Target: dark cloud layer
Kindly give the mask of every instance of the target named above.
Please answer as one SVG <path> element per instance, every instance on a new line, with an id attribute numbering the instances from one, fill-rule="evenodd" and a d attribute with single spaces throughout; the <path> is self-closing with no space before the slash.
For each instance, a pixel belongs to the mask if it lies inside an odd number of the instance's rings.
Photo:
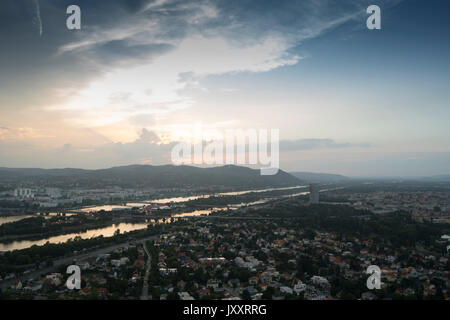
<path id="1" fill-rule="evenodd" d="M 165 0 L 121 0 L 117 1 L 69 0 L 38 0 L 43 32 L 41 37 L 36 24 L 36 8 L 31 0 L 7 0 L 2 2 L 0 9 L 0 40 L 2 48 L 0 52 L 0 104 L 3 109 L 14 104 L 15 108 L 42 104 L 39 95 L 50 98 L 57 88 L 83 87 L 89 79 L 98 76 L 116 64 L 135 64 L 170 51 L 178 42 L 188 35 L 197 33 L 206 36 L 213 36 L 219 33 L 230 41 L 248 45 L 272 35 L 281 35 L 294 45 L 296 41 L 311 37 L 340 21 L 346 21 L 348 17 L 362 12 L 370 1 L 292 0 L 269 1 L 265 0 L 254 1 L 246 0 Z M 82 10 L 82 31 L 70 31 L 65 27 L 66 9 L 71 4 L 78 4 Z M 67 50 L 62 54 L 58 54 L 61 49 L 73 44 L 79 44 L 90 40 L 90 45 L 82 46 L 75 50 Z M 380 2 L 387 4 L 394 2 L 385 0 Z M 123 37 L 114 38 L 123 31 Z M 25 97 L 19 101 L 16 96 Z"/>

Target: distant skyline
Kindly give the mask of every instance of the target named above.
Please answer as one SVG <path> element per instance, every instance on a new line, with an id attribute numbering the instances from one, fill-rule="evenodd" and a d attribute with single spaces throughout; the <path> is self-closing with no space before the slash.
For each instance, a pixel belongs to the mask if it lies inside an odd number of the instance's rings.
<path id="1" fill-rule="evenodd" d="M 0 167 L 81 168 L 91 169 L 134 164 L 170 164 L 170 149 L 194 123 L 220 130 L 239 128 L 280 129 L 280 166 L 281 170 L 333 173 L 348 176 L 430 176 L 450 173 L 450 89 L 450 26 L 448 1 L 400 0 L 367 1 L 329 0 L 253 0 L 130 0 L 108 1 L 84 0 L 5 0 L 0 6 Z M 71 3 L 80 6 L 82 13 L 82 30 L 66 29 L 66 9 Z M 373 4 L 379 5 L 382 13 L 382 30 L 366 29 L 366 8 Z"/>

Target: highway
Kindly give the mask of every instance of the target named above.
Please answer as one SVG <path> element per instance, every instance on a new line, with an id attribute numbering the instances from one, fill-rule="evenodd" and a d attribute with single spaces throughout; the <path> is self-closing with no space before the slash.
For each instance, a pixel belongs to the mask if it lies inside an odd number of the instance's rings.
<path id="1" fill-rule="evenodd" d="M 149 300 L 148 297 L 148 290 L 149 286 L 148 283 L 148 279 L 150 274 L 151 268 L 151 257 L 150 252 L 149 254 L 145 241 L 143 245 L 145 253 L 147 254 L 148 258 L 146 265 L 146 269 L 144 279 L 142 292 L 141 296 L 141 300 Z"/>
<path id="2" fill-rule="evenodd" d="M 65 257 L 54 261 L 53 266 L 37 270 L 28 274 L 22 274 L 15 278 L 6 280 L 0 282 L 0 288 L 3 289 L 10 287 L 13 282 L 18 279 L 22 281 L 31 279 L 32 278 L 37 278 L 41 276 L 56 270 L 61 266 L 68 266 L 72 264 L 74 259 L 77 259 L 77 261 L 81 261 L 91 257 L 93 257 L 113 251 L 119 248 L 123 247 L 129 243 L 129 241 L 119 244 L 99 249 L 86 253 L 75 255 L 69 257 Z M 155 239 L 157 236 L 154 236 L 147 237 L 133 242 L 140 243 L 145 243 L 147 241 Z"/>

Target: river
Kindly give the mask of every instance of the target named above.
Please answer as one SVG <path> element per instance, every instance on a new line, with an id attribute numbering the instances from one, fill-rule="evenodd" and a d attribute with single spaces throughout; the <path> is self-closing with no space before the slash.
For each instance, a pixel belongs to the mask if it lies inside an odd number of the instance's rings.
<path id="1" fill-rule="evenodd" d="M 78 236 L 84 239 L 101 236 L 110 237 L 118 230 L 122 233 L 143 229 L 147 227 L 148 223 L 121 223 L 119 224 L 114 224 L 110 226 L 102 228 L 89 230 L 85 232 L 65 234 L 64 235 L 54 236 L 39 240 L 25 240 L 15 241 L 8 243 L 0 243 L 0 251 L 7 251 L 18 250 L 28 248 L 34 245 L 43 245 L 48 242 L 53 243 L 60 243 L 65 242 Z M 131 203 L 126 206 L 107 205 L 83 208 L 84 212 L 106 210 L 113 210 L 116 208 L 128 208 L 133 207 L 139 204 L 145 205 L 147 203 L 168 203 L 183 202 L 200 198 L 221 195 L 240 195 L 252 192 L 265 192 L 279 190 L 286 190 L 300 188 L 305 186 L 296 186 L 296 187 L 264 189 L 239 191 L 239 192 L 218 193 L 195 196 L 170 198 L 151 200 L 147 202 L 137 203 Z M 284 198 L 308 194 L 310 192 L 301 192 L 289 195 L 286 195 L 263 199 L 256 201 L 245 203 L 229 205 L 228 209 L 235 210 L 241 207 L 262 204 L 276 198 Z M 175 214 L 171 216 L 174 218 L 178 218 L 207 215 L 217 211 L 227 209 L 222 207 L 215 207 L 209 209 L 197 210 L 190 212 Z M 3 223 L 18 221 L 31 216 L 17 216 L 13 217 L 0 217 L 0 225 Z M 159 219 L 155 223 L 162 223 L 164 219 Z M 166 222 L 170 221 L 170 218 L 165 218 Z"/>
<path id="2" fill-rule="evenodd" d="M 185 202 L 202 198 L 208 198 L 214 196 L 226 196 L 241 195 L 253 192 L 257 193 L 274 191 L 283 190 L 288 190 L 300 188 L 304 188 L 307 186 L 296 186 L 292 187 L 271 188 L 251 190 L 247 190 L 232 192 L 219 193 L 215 193 L 199 195 L 183 197 L 162 198 L 158 199 L 150 200 L 146 200 L 139 202 L 131 202 L 124 205 L 105 205 L 86 207 L 76 211 L 83 212 L 95 212 L 103 210 L 105 211 L 109 211 L 121 209 L 130 209 L 134 207 L 142 207 L 146 205 L 151 203 L 158 204 L 165 204 Z"/>
<path id="3" fill-rule="evenodd" d="M 121 223 L 117 224 L 114 224 L 110 226 L 102 228 L 89 230 L 85 232 L 65 234 L 65 235 L 54 236 L 47 238 L 39 240 L 25 240 L 15 241 L 8 243 L 0 243 L 0 251 L 7 251 L 18 250 L 28 248 L 34 245 L 43 245 L 48 242 L 51 243 L 60 243 L 65 242 L 78 236 L 83 239 L 87 239 L 100 236 L 109 237 L 113 236 L 116 231 L 120 229 L 120 233 L 133 231 L 143 229 L 147 227 L 147 223 Z"/>
<path id="4" fill-rule="evenodd" d="M 0 217 L 0 225 L 7 223 L 19 221 L 23 219 L 29 218 L 34 216 L 28 215 L 19 215 L 17 216 L 12 216 L 4 217 Z"/>

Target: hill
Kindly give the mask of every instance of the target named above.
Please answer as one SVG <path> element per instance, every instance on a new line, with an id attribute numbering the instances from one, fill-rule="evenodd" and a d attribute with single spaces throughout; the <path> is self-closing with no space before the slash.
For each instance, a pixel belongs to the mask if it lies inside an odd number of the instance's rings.
<path id="1" fill-rule="evenodd" d="M 0 182 L 17 184 L 24 183 L 31 183 L 42 186 L 69 187 L 79 187 L 102 188 L 108 186 L 117 186 L 126 188 L 149 187 L 160 188 L 200 186 L 259 187 L 274 187 L 299 185 L 300 181 L 291 175 L 281 170 L 276 175 L 268 176 L 261 176 L 259 170 L 230 165 L 226 166 L 209 168 L 201 168 L 190 166 L 183 166 L 165 165 L 161 166 L 141 165 L 132 165 L 95 170 L 88 170 L 67 168 L 67 169 L 0 168 Z"/>
<path id="2" fill-rule="evenodd" d="M 321 183 L 332 182 L 341 182 L 350 180 L 350 178 L 341 175 L 335 174 L 320 173 L 302 172 L 290 172 L 291 175 L 305 182 Z"/>

